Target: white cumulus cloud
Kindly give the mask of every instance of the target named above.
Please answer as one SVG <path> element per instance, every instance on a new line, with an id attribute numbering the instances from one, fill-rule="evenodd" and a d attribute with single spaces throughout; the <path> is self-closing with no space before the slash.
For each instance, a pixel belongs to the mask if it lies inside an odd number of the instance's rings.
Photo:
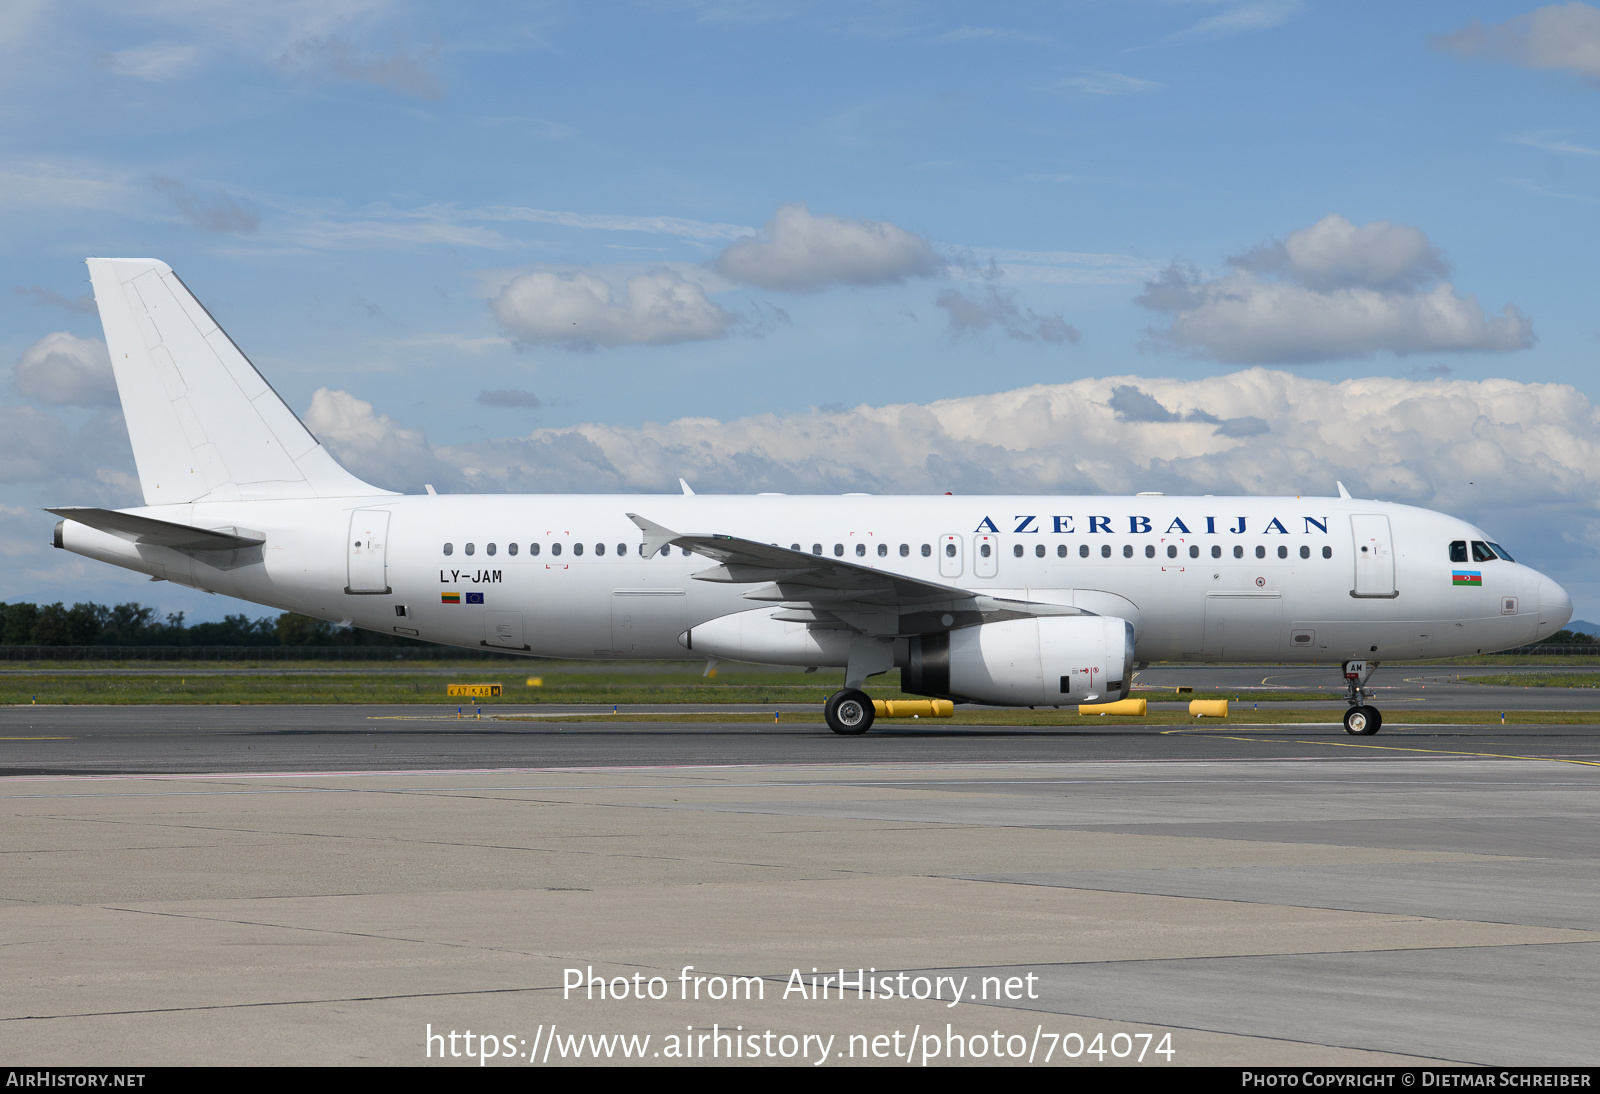
<path id="1" fill-rule="evenodd" d="M 1372 355 L 1376 353 L 1509 352 L 1533 345 L 1532 322 L 1511 304 L 1489 315 L 1473 296 L 1461 296 L 1443 277 L 1449 272 L 1439 252 L 1418 228 L 1379 221 L 1359 228 L 1335 213 L 1314 225 L 1228 261 L 1233 270 L 1212 280 L 1174 265 L 1148 284 L 1138 303 L 1170 317 L 1168 328 L 1153 332 L 1155 341 L 1232 363 L 1302 363 Z"/>
<path id="2" fill-rule="evenodd" d="M 1600 9 L 1577 2 L 1542 7 L 1498 25 L 1487 26 L 1474 19 L 1461 30 L 1434 38 L 1435 47 L 1464 56 L 1484 56 L 1532 68 L 1569 70 L 1591 82 L 1600 83 Z"/>
<path id="3" fill-rule="evenodd" d="M 70 405 L 88 407 L 114 407 L 120 405 L 109 356 L 105 343 L 98 338 L 83 339 L 66 332 L 56 332 L 47 335 L 23 351 L 14 369 L 13 383 L 18 393 L 27 398 L 51 405 Z"/>
<path id="4" fill-rule="evenodd" d="M 517 338 L 532 342 L 563 344 L 571 348 L 636 344 L 665 344 L 721 338 L 737 317 L 711 301 L 700 285 L 664 268 L 630 278 L 620 299 L 606 280 L 588 273 L 531 272 L 513 278 L 490 303 L 498 321 Z"/>
<path id="5" fill-rule="evenodd" d="M 459 473 L 440 462 L 421 431 L 403 426 L 386 415 L 376 413 L 372 404 L 341 390 L 321 388 L 315 392 L 304 420 L 307 426 L 348 470 L 365 480 L 386 488 L 417 490 L 425 483 L 445 484 L 459 482 Z"/>
<path id="6" fill-rule="evenodd" d="M 731 280 L 779 291 L 812 292 L 833 284 L 874 285 L 904 282 L 907 278 L 937 275 L 945 265 L 925 238 L 887 222 L 813 214 L 801 203 L 781 205 L 761 236 L 735 241 L 716 259 L 715 269 Z"/>
<path id="7" fill-rule="evenodd" d="M 1327 494 L 1339 478 L 1359 494 L 1477 516 L 1500 528 L 1514 511 L 1518 527 L 1540 510 L 1600 516 L 1600 411 L 1575 387 L 1500 379 L 1478 381 L 1366 377 L 1332 383 L 1282 371 L 1254 368 L 1201 380 L 1112 376 L 939 401 L 720 421 L 699 417 L 633 428 L 595 424 L 534 430 L 528 435 L 438 450 L 438 456 L 485 489 L 528 491 L 650 491 L 674 488 L 681 474 L 703 492 L 803 492 L 1123 494 L 1152 489 L 1174 494 Z"/>

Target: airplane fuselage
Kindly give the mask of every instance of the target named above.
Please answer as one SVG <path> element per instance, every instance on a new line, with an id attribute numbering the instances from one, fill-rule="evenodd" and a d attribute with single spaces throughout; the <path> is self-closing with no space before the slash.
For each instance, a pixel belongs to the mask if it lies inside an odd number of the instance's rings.
<path id="1" fill-rule="evenodd" d="M 1456 562 L 1451 546 L 1489 542 L 1483 531 L 1455 518 L 1414 507 L 1344 498 L 954 496 L 386 495 L 373 497 L 164 505 L 125 511 L 198 527 L 248 529 L 264 537 L 262 546 L 229 552 L 178 551 L 66 521 L 63 548 L 175 582 L 337 622 L 452 645 L 544 657 L 661 658 L 689 656 L 693 628 L 734 613 L 775 611 L 773 604 L 748 599 L 749 585 L 696 579 L 711 563 L 675 547 L 645 557 L 631 511 L 676 528 L 734 535 L 1007 600 L 1064 605 L 1133 622 L 1138 660 L 1264 660 L 1304 662 L 1456 656 L 1509 648 L 1550 635 L 1571 613 L 1565 592 L 1538 572 L 1503 558 Z M 804 665 L 836 662 L 814 653 L 746 658 Z"/>

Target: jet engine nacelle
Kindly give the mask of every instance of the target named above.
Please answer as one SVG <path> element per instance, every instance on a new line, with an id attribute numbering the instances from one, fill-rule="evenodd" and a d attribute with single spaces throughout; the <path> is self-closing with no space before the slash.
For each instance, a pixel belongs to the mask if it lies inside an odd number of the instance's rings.
<path id="1" fill-rule="evenodd" d="M 1127 697 L 1134 668 L 1134 627 L 1128 620 L 1100 615 L 1019 619 L 985 624 L 910 639 L 902 674 L 903 692 L 1016 706 L 1060 706 Z"/>

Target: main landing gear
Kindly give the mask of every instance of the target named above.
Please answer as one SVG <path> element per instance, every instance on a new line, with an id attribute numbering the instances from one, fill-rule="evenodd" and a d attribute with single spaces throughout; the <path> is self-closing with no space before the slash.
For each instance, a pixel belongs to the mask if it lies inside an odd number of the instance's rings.
<path id="1" fill-rule="evenodd" d="M 1346 683 L 1346 697 L 1349 707 L 1344 716 L 1344 725 L 1346 732 L 1352 735 L 1372 735 L 1378 732 L 1382 724 L 1382 715 L 1377 709 L 1366 702 L 1365 684 L 1377 666 L 1377 662 L 1361 661 L 1348 661 L 1343 664 Z"/>
<path id="2" fill-rule="evenodd" d="M 846 688 L 831 696 L 824 707 L 825 719 L 830 729 L 838 735 L 862 735 L 873 725 L 875 710 L 871 699 L 858 689 Z"/>

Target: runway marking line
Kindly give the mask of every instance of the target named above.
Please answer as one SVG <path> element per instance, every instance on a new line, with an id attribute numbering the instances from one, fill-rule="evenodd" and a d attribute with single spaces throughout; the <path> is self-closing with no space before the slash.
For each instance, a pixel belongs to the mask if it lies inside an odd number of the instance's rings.
<path id="1" fill-rule="evenodd" d="M 1414 748 L 1336 741 L 1296 741 L 1297 744 L 1318 745 L 1333 747 L 1346 747 L 1445 755 L 1452 755 L 1481 758 L 1495 758 L 1563 763 L 1600 767 L 1600 761 L 1586 761 L 1558 757 L 1532 756 L 1449 750 Z M 1243 741 L 1253 741 L 1248 737 L 1228 737 L 1228 739 Z"/>

